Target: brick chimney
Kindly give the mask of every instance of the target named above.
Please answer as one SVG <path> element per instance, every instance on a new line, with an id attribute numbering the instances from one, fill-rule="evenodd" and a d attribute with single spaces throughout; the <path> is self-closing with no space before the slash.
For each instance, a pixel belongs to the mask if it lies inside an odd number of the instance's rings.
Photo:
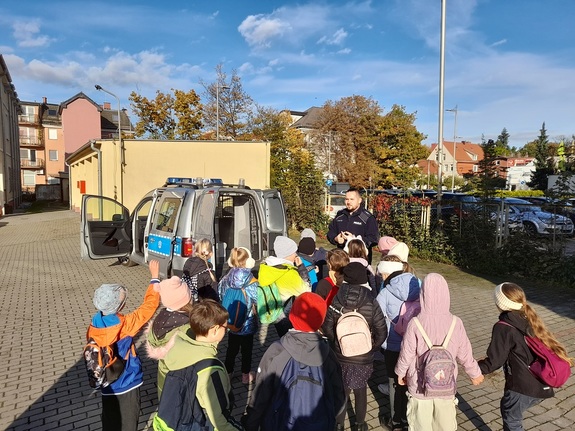
<path id="1" fill-rule="evenodd" d="M 111 110 L 111 103 L 109 102 L 104 102 L 103 105 L 103 109 L 106 110 Z"/>
<path id="2" fill-rule="evenodd" d="M 43 97 L 42 100 L 43 100 L 43 104 L 46 105 L 47 103 L 47 97 Z"/>

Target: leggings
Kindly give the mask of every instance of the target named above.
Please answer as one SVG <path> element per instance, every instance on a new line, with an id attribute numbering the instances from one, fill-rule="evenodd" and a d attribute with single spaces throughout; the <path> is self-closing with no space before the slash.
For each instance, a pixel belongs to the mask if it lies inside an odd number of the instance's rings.
<path id="1" fill-rule="evenodd" d="M 365 422 L 366 415 L 367 411 L 367 387 L 362 388 L 353 390 L 355 401 L 355 408 L 356 422 L 357 424 Z M 337 423 L 343 425 L 345 421 L 346 411 L 347 413 L 347 407 L 338 415 L 336 419 Z M 348 399 L 352 389 L 346 388 L 345 392 L 346 394 L 346 399 Z"/>
<path id="2" fill-rule="evenodd" d="M 241 348 L 241 370 L 245 375 L 251 371 L 252 361 L 252 355 L 254 335 L 253 334 L 247 335 L 238 335 L 230 332 L 228 335 L 228 345 L 226 354 L 225 365 L 227 372 L 229 373 L 233 372 L 235 359 Z"/>

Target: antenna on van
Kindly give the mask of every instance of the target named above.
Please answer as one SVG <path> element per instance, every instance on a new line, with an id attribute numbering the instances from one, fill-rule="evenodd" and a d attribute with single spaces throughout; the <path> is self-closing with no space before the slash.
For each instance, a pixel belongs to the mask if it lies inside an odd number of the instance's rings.
<path id="1" fill-rule="evenodd" d="M 245 179 L 243 178 L 239 178 L 238 185 L 244 187 L 245 185 Z"/>

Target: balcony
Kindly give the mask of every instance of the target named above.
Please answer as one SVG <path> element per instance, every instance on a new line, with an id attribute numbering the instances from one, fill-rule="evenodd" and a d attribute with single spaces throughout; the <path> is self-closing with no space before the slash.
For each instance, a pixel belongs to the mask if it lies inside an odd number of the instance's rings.
<path id="1" fill-rule="evenodd" d="M 20 146 L 25 147 L 33 147 L 37 148 L 40 147 L 44 147 L 43 141 L 38 138 L 39 137 L 20 136 Z"/>
<path id="2" fill-rule="evenodd" d="M 23 115 L 18 115 L 18 120 L 19 124 L 31 124 L 38 125 L 39 123 L 39 116 L 36 114 L 21 114 Z"/>
<path id="3" fill-rule="evenodd" d="M 21 159 L 21 168 L 26 169 L 43 169 L 45 165 L 45 161 L 42 159 L 33 160 L 27 159 Z"/>

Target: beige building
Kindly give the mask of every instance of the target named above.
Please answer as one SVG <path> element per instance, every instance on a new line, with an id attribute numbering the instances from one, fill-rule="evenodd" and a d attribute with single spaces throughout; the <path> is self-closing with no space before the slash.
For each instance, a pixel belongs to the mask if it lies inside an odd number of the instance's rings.
<path id="1" fill-rule="evenodd" d="M 109 140 L 91 140 L 65 159 L 69 165 L 70 179 L 70 205 L 73 210 L 80 211 L 82 194 L 101 195 L 114 199 L 132 210 L 144 195 L 151 190 L 165 184 L 167 177 L 208 178 L 221 178 L 225 184 L 238 184 L 240 178 L 244 179 L 246 185 L 252 188 L 270 188 L 270 144 L 266 142 L 162 141 L 124 139 L 121 147 L 117 139 Z"/>

